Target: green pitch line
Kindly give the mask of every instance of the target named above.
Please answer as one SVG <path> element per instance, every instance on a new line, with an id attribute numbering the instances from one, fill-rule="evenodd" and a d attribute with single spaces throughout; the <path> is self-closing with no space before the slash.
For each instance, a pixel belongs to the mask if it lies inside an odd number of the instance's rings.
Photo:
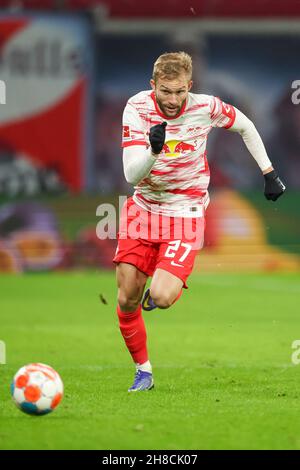
<path id="1" fill-rule="evenodd" d="M 168 310 L 157 310 L 144 314 L 148 332 L 150 357 L 153 364 L 156 389 L 150 392 L 127 394 L 127 388 L 132 383 L 134 370 L 118 330 L 115 308 L 116 289 L 114 273 L 74 273 L 0 277 L 0 339 L 6 342 L 7 365 L 0 365 L 0 449 L 300 449 L 300 416 L 298 412 L 300 397 L 300 366 L 291 362 L 293 340 L 300 339 L 300 274 L 239 275 L 193 275 L 188 288 L 178 303 Z M 65 385 L 65 395 L 62 403 L 53 413 L 44 417 L 32 417 L 22 414 L 10 400 L 9 385 L 13 374 L 24 364 L 37 361 L 51 365 L 60 373 Z"/>

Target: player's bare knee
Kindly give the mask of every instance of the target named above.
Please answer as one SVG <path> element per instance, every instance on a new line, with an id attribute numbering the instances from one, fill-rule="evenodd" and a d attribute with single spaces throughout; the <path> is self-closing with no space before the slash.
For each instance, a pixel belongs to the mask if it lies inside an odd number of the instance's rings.
<path id="1" fill-rule="evenodd" d="M 140 299 L 136 297 L 131 297 L 123 293 L 120 293 L 118 296 L 118 303 L 120 307 L 121 311 L 126 312 L 131 312 L 136 310 L 140 302 Z"/>

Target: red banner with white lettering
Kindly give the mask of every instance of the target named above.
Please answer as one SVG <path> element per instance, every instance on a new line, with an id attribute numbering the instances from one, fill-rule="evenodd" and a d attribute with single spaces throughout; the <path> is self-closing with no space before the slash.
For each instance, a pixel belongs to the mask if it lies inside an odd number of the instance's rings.
<path id="1" fill-rule="evenodd" d="M 35 194 L 43 190 L 69 189 L 73 191 L 80 191 L 85 185 L 85 164 L 87 159 L 85 142 L 87 115 L 87 98 L 89 83 L 87 48 L 88 35 L 85 25 L 79 20 L 68 18 L 53 18 L 45 16 L 26 17 L 0 16 L 0 78 L 6 85 L 6 104 L 0 104 L 0 193 L 11 195 L 20 193 Z"/>

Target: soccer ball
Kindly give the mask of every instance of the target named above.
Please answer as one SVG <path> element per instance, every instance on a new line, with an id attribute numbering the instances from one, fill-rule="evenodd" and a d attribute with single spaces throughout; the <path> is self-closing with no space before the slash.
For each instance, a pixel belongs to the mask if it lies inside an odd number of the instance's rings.
<path id="1" fill-rule="evenodd" d="M 15 375 L 11 387 L 11 394 L 16 406 L 24 412 L 33 415 L 42 415 L 47 414 L 54 410 L 57 407 L 61 400 L 63 395 L 63 383 L 59 375 L 54 369 L 47 365 L 39 363 L 33 363 L 22 367 Z"/>

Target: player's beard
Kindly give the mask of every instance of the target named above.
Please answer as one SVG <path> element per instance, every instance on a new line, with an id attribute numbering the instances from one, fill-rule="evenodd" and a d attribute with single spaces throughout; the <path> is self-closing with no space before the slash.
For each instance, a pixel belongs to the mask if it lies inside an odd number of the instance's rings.
<path id="1" fill-rule="evenodd" d="M 164 115 L 171 118 L 178 115 L 180 112 L 183 106 L 184 106 L 185 101 L 184 99 L 180 106 L 172 107 L 172 110 L 170 111 L 167 106 L 162 103 L 160 99 L 156 96 L 156 101 L 160 109 Z"/>

